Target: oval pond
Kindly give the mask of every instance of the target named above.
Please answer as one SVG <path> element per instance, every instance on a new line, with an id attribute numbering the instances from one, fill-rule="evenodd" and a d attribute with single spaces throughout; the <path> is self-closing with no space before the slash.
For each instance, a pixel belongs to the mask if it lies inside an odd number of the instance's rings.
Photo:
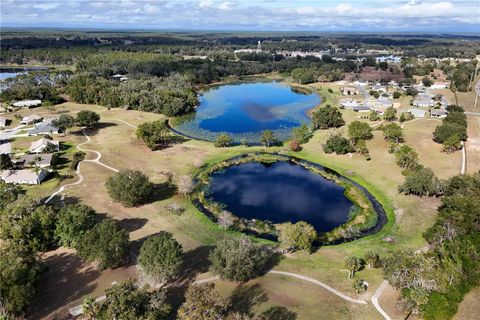
<path id="1" fill-rule="evenodd" d="M 275 82 L 258 82 L 254 83 L 243 83 L 223 85 L 211 88 L 199 96 L 199 104 L 194 115 L 177 125 L 175 129 L 179 132 L 192 137 L 213 141 L 220 133 L 228 133 L 238 143 L 242 138 L 250 142 L 258 142 L 261 132 L 268 129 L 274 131 L 279 140 L 285 140 L 289 138 L 291 129 L 305 123 L 310 123 L 307 111 L 320 103 L 321 99 L 317 94 L 308 94 L 295 91 L 287 84 Z"/>
<path id="2" fill-rule="evenodd" d="M 253 162 L 232 166 L 212 174 L 209 188 L 210 196 L 213 201 L 224 204 L 226 209 L 241 218 L 267 220 L 276 223 L 306 221 L 315 227 L 317 231 L 327 232 L 348 221 L 349 211 L 353 204 L 344 194 L 344 188 L 332 181 L 326 179 L 322 176 L 314 173 L 300 165 L 283 161 L 279 161 L 269 165 Z"/>

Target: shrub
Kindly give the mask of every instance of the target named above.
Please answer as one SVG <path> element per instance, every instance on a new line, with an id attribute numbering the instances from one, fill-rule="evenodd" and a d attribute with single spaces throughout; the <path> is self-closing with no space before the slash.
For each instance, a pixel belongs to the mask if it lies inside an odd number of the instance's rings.
<path id="1" fill-rule="evenodd" d="M 303 144 L 307 142 L 312 137 L 312 133 L 306 124 L 304 124 L 299 127 L 295 128 L 292 130 L 292 134 L 293 140 L 298 142 L 299 144 Z"/>
<path id="2" fill-rule="evenodd" d="M 301 150 L 302 148 L 299 142 L 295 140 L 294 140 L 290 142 L 289 147 L 291 151 L 297 152 Z"/>
<path id="3" fill-rule="evenodd" d="M 180 267 L 183 262 L 183 250 L 181 245 L 174 239 L 170 233 L 164 232 L 159 232 L 161 233 L 149 237 L 142 245 L 138 259 L 139 264 L 147 275 L 160 282 L 167 282 L 175 278 L 178 274 Z"/>
<path id="4" fill-rule="evenodd" d="M 277 143 L 278 143 L 278 141 L 274 134 L 272 130 L 266 130 L 262 132 L 261 139 L 261 143 L 267 147 L 267 148 Z"/>
<path id="5" fill-rule="evenodd" d="M 187 289 L 185 296 L 185 301 L 178 310 L 177 319 L 180 320 L 191 320 L 196 319 L 213 320 L 226 318 L 227 313 L 228 311 L 229 303 L 227 299 L 221 298 L 219 294 L 215 292 L 213 283 L 208 284 L 192 285 Z"/>
<path id="6" fill-rule="evenodd" d="M 438 179 L 434 174 L 432 170 L 428 168 L 420 167 L 415 170 L 411 175 L 407 176 L 404 183 L 399 186 L 399 192 L 402 192 L 406 194 L 413 194 L 421 196 L 425 195 L 430 196 L 435 196 L 441 194 L 443 189 L 442 183 Z"/>
<path id="7" fill-rule="evenodd" d="M 226 237 L 219 241 L 216 247 L 211 253 L 209 257 L 211 264 L 211 269 L 213 273 L 219 275 L 222 279 L 226 279 L 236 281 L 246 281 L 254 278 L 262 274 L 265 270 L 266 263 L 269 259 L 269 252 L 263 247 L 254 243 L 247 237 L 236 238 L 230 237 Z"/>
<path id="8" fill-rule="evenodd" d="M 398 91 L 394 91 L 393 94 L 393 98 L 395 99 L 399 99 L 401 97 L 401 93 Z"/>
<path id="9" fill-rule="evenodd" d="M 454 134 L 449 137 L 443 142 L 443 147 L 442 151 L 449 153 L 453 152 L 462 148 L 461 140 L 460 139 L 458 135 L 459 134 Z"/>
<path id="10" fill-rule="evenodd" d="M 438 143 L 443 143 L 449 138 L 454 135 L 458 135 L 456 136 L 461 140 L 466 141 L 468 137 L 466 127 L 459 125 L 455 123 L 445 123 L 436 127 L 433 133 L 433 140 Z"/>
<path id="11" fill-rule="evenodd" d="M 397 119 L 396 114 L 397 114 L 397 110 L 393 107 L 390 107 L 386 109 L 384 115 L 384 119 L 388 121 L 393 121 Z"/>
<path id="12" fill-rule="evenodd" d="M 127 252 L 129 241 L 129 235 L 127 231 L 119 227 L 114 221 L 107 219 L 95 225 L 92 229 L 87 231 L 79 240 L 77 247 L 78 255 L 89 261 L 94 261 L 98 262 L 98 268 L 102 270 L 120 265 L 122 263 Z"/>
<path id="13" fill-rule="evenodd" d="M 114 201 L 122 203 L 125 207 L 133 207 L 145 203 L 151 195 L 153 191 L 153 184 L 149 181 L 148 177 L 139 171 L 129 170 L 124 170 L 115 174 L 108 179 L 105 184 L 108 192 L 110 196 Z"/>
<path id="14" fill-rule="evenodd" d="M 335 152 L 337 154 L 344 154 L 349 153 L 354 151 L 354 149 L 351 145 L 349 141 L 340 134 L 336 133 L 337 134 L 332 134 L 327 140 L 323 147 L 324 152 L 328 154 L 331 153 Z"/>
<path id="15" fill-rule="evenodd" d="M 398 144 L 399 143 L 403 141 L 403 131 L 401 127 L 394 123 L 393 123 L 383 126 L 382 130 L 384 135 L 384 139 L 389 142 Z"/>
<path id="16" fill-rule="evenodd" d="M 378 112 L 373 110 L 371 112 L 370 110 L 369 116 L 369 120 L 372 121 L 376 121 L 380 120 L 380 117 Z"/>

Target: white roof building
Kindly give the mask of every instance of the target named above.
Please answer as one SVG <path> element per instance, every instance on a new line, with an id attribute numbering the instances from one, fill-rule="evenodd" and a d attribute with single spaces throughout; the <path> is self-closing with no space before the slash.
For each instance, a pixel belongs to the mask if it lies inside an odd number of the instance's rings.
<path id="1" fill-rule="evenodd" d="M 59 130 L 59 129 L 52 124 L 53 119 L 49 119 L 36 124 L 34 128 L 28 131 L 28 135 L 32 136 L 33 135 L 57 134 L 58 134 Z"/>
<path id="2" fill-rule="evenodd" d="M 24 101 L 19 101 L 14 103 L 13 106 L 18 107 L 31 107 L 40 105 L 43 102 L 40 100 L 22 100 Z"/>
<path id="3" fill-rule="evenodd" d="M 45 168 L 50 167 L 52 158 L 52 154 L 27 154 L 29 155 L 24 155 L 22 156 L 17 160 L 15 162 L 16 167 L 34 167 Z"/>
<path id="4" fill-rule="evenodd" d="M 362 104 L 358 101 L 353 99 L 341 99 L 339 103 L 342 108 L 351 109 L 352 109 L 361 105 Z"/>
<path id="5" fill-rule="evenodd" d="M 42 120 L 43 118 L 40 116 L 35 114 L 31 114 L 33 115 L 26 116 L 22 118 L 21 124 L 27 125 L 30 124 L 38 122 Z"/>
<path id="6" fill-rule="evenodd" d="M 47 138 L 42 138 L 38 140 L 31 143 L 29 151 L 32 153 L 42 153 L 49 143 L 55 146 L 56 151 L 59 151 L 60 144 L 59 141 L 46 139 Z"/>
<path id="7" fill-rule="evenodd" d="M 18 184 L 22 184 L 37 185 L 41 183 L 45 179 L 47 172 L 43 170 L 39 170 L 37 171 L 29 169 L 23 169 L 21 170 L 5 170 L 0 174 L 0 178 L 7 183 Z"/>
<path id="8" fill-rule="evenodd" d="M 0 127 L 5 127 L 7 122 L 7 118 L 0 116 Z"/>
<path id="9" fill-rule="evenodd" d="M 415 108 L 411 108 L 406 111 L 410 113 L 416 118 L 422 118 L 426 117 L 426 111 L 422 109 Z"/>

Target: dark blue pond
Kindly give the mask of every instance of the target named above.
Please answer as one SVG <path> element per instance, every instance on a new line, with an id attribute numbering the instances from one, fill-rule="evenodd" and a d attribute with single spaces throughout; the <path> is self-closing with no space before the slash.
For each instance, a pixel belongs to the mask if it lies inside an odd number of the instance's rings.
<path id="1" fill-rule="evenodd" d="M 344 196 L 344 188 L 332 181 L 310 171 L 300 165 L 280 161 L 270 165 L 266 165 L 259 163 L 248 163 L 230 167 L 222 171 L 216 172 L 211 175 L 210 190 L 210 195 L 213 200 L 226 205 L 225 209 L 242 218 L 266 220 L 276 223 L 306 221 L 315 227 L 317 231 L 327 232 L 344 223 L 348 220 L 349 211 L 353 203 Z"/>
<path id="2" fill-rule="evenodd" d="M 244 139 L 253 142 L 257 142 L 262 130 L 273 130 L 279 139 L 283 140 L 288 139 L 291 129 L 305 123 L 311 123 L 307 114 L 308 110 L 320 103 L 320 97 L 316 94 L 306 94 L 294 91 L 286 84 L 274 82 L 260 83 L 244 83 L 224 85 L 212 88 L 199 97 L 199 105 L 193 118 L 182 123 L 176 127 L 178 131 L 197 138 L 213 140 L 221 133 L 228 133 L 237 141 Z"/>

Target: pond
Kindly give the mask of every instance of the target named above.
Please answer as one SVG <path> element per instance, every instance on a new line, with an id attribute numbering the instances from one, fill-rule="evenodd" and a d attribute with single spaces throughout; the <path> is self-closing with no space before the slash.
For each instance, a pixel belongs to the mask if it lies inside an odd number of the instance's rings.
<path id="1" fill-rule="evenodd" d="M 40 67 L 19 68 L 13 67 L 0 67 L 0 81 L 2 81 L 10 78 L 14 78 L 19 75 L 26 74 L 30 71 L 34 71 L 45 70 L 48 68 Z"/>
<path id="2" fill-rule="evenodd" d="M 240 83 L 217 86 L 210 89 L 199 96 L 199 104 L 195 113 L 179 124 L 174 127 L 179 132 L 194 138 L 213 141 L 220 133 L 228 133 L 237 143 L 244 139 L 251 143 L 258 143 L 262 131 L 268 129 L 273 131 L 278 139 L 285 140 L 290 137 L 291 129 L 304 123 L 309 124 L 310 120 L 306 112 L 320 103 L 321 99 L 319 95 L 311 93 L 305 93 L 296 91 L 286 84 L 277 82 L 256 82 L 252 83 Z"/>
<path id="3" fill-rule="evenodd" d="M 241 218 L 267 220 L 274 223 L 306 221 L 314 226 L 317 231 L 327 232 L 347 222 L 353 204 L 344 194 L 345 189 L 336 183 L 310 171 L 301 165 L 285 161 L 279 161 L 272 164 L 264 164 L 256 162 L 250 162 L 229 167 L 221 171 L 214 172 L 211 176 L 209 194 L 213 201 L 223 204 L 226 210 Z"/>

